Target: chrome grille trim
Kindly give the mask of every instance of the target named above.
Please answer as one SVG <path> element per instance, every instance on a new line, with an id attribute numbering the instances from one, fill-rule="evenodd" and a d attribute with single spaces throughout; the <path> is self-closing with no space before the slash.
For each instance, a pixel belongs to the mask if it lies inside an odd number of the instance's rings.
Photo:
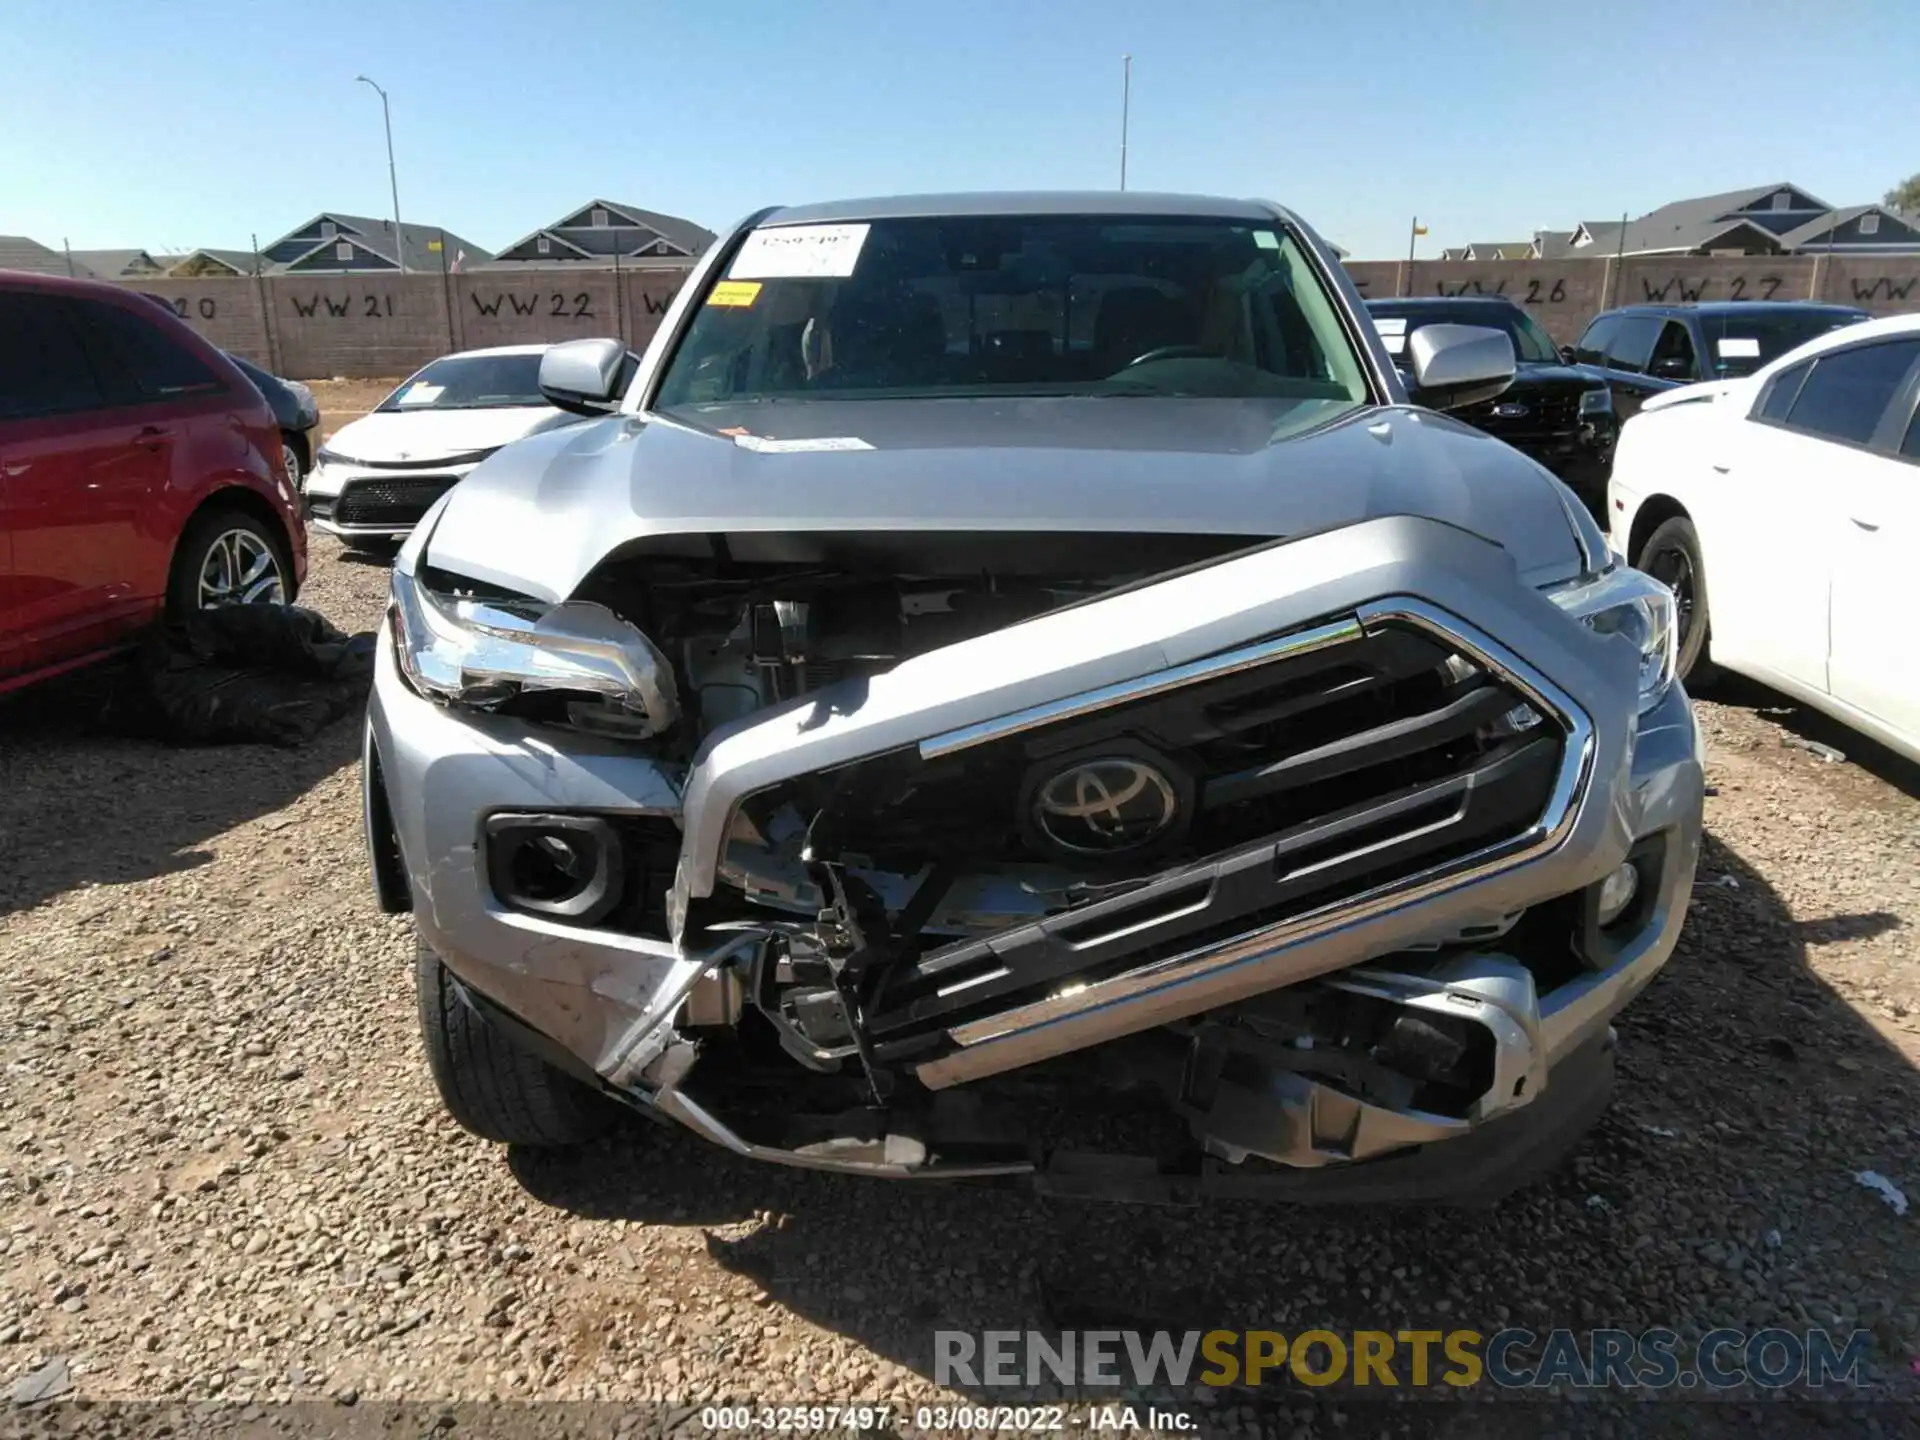
<path id="1" fill-rule="evenodd" d="M 1158 960 L 1105 979 L 1069 985 L 1053 996 L 957 1026 L 947 1033 L 960 1048 L 918 1067 L 918 1077 L 931 1088 L 945 1088 L 1214 1007 L 1229 996 L 1293 984 L 1325 969 L 1295 958 L 1294 948 L 1308 940 L 1424 900 L 1533 861 L 1562 844 L 1576 822 L 1592 766 L 1594 735 L 1591 718 L 1569 694 L 1496 639 L 1450 612 L 1412 596 L 1391 596 L 1356 607 L 1359 633 L 1397 622 L 1425 630 L 1476 661 L 1522 693 L 1566 731 L 1561 763 L 1547 806 L 1529 830 L 1485 849 L 1226 941 Z M 1117 702 L 1091 693 L 1061 703 L 1071 715 Z M 1076 1018 L 1107 1012 L 1089 1039 L 1063 1033 Z M 1148 1003 L 1164 990 L 1198 981 L 1197 991 L 1173 1005 Z M 1355 639 L 1352 629 L 1340 624 L 1297 633 L 1302 637 L 1336 629 Z M 1141 1012 L 1136 1024 L 1122 1017 L 1133 1009 Z M 1256 975 L 1240 973 L 1247 966 L 1258 966 Z"/>

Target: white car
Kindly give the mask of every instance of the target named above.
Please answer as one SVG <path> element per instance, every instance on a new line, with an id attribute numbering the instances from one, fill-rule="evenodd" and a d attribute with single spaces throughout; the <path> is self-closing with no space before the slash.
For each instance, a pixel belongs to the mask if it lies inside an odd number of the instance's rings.
<path id="1" fill-rule="evenodd" d="M 1613 549 L 1675 590 L 1680 614 L 1680 672 L 1699 671 L 1707 663 L 1763 681 L 1920 760 L 1920 638 L 1913 621 L 1916 573 L 1920 567 L 1920 316 L 1902 316 L 1847 327 L 1819 337 L 1741 379 L 1688 386 L 1653 397 L 1623 429 L 1612 471 L 1608 507 Z"/>
<path id="2" fill-rule="evenodd" d="M 320 448 L 303 487 L 311 526 L 351 541 L 404 538 L 438 498 L 496 450 L 526 436 L 579 422 L 585 417 L 555 408 L 540 392 L 537 373 L 547 345 L 539 344 L 472 350 L 439 358 L 406 380 L 368 414 L 336 431 Z"/>

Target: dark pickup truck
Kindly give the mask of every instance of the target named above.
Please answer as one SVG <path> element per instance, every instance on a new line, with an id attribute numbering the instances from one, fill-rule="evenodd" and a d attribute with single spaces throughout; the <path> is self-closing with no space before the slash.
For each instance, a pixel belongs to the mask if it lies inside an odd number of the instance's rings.
<path id="1" fill-rule="evenodd" d="M 1516 372 L 1511 386 L 1498 396 L 1450 412 L 1457 418 L 1503 440 L 1540 462 L 1569 485 L 1596 514 L 1601 513 L 1617 428 L 1611 393 L 1604 376 L 1589 368 L 1565 362 L 1545 329 L 1519 306 L 1501 297 L 1384 298 L 1365 302 L 1389 352 L 1404 367 L 1409 337 L 1425 325 L 1454 324 L 1490 327 L 1506 332 L 1515 348 Z"/>
<path id="2" fill-rule="evenodd" d="M 1576 346 L 1562 348 L 1562 357 L 1602 375 L 1613 395 L 1613 408 L 1621 424 L 1637 412 L 1646 397 L 1680 385 L 1742 377 L 1827 331 L 1870 319 L 1869 313 L 1854 307 L 1795 301 L 1741 301 L 1674 305 L 1633 305 L 1606 311 L 1592 319 Z"/>

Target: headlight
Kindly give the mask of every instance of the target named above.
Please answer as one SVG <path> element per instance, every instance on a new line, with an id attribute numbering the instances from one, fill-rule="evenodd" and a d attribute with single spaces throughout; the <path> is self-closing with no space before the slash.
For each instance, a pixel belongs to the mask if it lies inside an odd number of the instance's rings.
<path id="1" fill-rule="evenodd" d="M 1579 414 L 1583 416 L 1595 414 L 1612 413 L 1613 403 L 1610 388 L 1603 388 L 1589 389 L 1582 392 L 1579 403 Z"/>
<path id="2" fill-rule="evenodd" d="M 1672 591 L 1643 572 L 1618 566 L 1593 578 L 1553 592 L 1550 598 L 1599 634 L 1624 634 L 1640 651 L 1639 710 L 1642 714 L 1661 700 L 1673 681 L 1677 658 L 1678 629 Z"/>
<path id="3" fill-rule="evenodd" d="M 679 713 L 674 673 L 662 652 L 638 630 L 601 605 L 579 601 L 550 606 L 536 601 L 496 601 L 436 593 L 419 583 L 412 569 L 396 565 L 392 577 L 392 613 L 397 660 L 410 686 L 424 696 L 481 709 L 496 709 L 521 696 L 546 693 L 568 701 L 567 717 L 581 726 L 635 738 L 656 734 L 673 724 Z"/>

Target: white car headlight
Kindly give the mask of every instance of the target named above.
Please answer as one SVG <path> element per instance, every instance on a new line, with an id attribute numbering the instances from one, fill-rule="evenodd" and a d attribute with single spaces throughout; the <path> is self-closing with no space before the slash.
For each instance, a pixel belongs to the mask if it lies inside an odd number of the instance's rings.
<path id="1" fill-rule="evenodd" d="M 680 714 L 674 673 L 664 654 L 639 630 L 599 604 L 573 601 L 551 606 L 537 601 L 500 600 L 437 593 L 419 582 L 411 566 L 396 565 L 392 577 L 392 616 L 397 661 L 410 686 L 423 696 L 480 709 L 494 709 L 523 696 L 545 693 L 563 702 L 568 720 L 587 728 L 633 737 L 657 734 L 672 725 Z"/>
<path id="2" fill-rule="evenodd" d="M 1611 413 L 1613 409 L 1613 402 L 1610 389 L 1603 387 L 1582 391 L 1579 402 L 1579 414 L 1583 416 L 1592 414 Z"/>
<path id="3" fill-rule="evenodd" d="M 1622 634 L 1634 642 L 1640 652 L 1639 711 L 1644 714 L 1662 699 L 1673 682 L 1677 662 L 1678 628 L 1674 597 L 1668 588 L 1639 570 L 1619 566 L 1549 594 L 1554 601 L 1599 634 Z"/>

